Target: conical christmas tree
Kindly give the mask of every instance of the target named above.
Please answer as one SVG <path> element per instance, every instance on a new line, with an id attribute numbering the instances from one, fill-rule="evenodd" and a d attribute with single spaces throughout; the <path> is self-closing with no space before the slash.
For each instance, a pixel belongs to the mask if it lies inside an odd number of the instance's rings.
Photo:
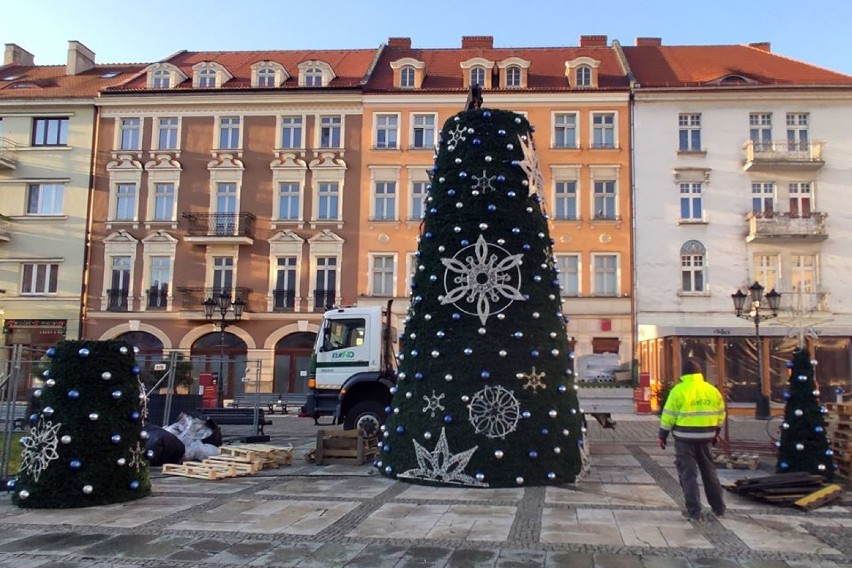
<path id="1" fill-rule="evenodd" d="M 573 363 L 561 307 L 560 288 L 553 258 L 551 240 L 540 194 L 541 178 L 529 121 L 514 112 L 476 108 L 451 117 L 443 127 L 421 234 L 405 330 L 401 337 L 400 372 L 376 464 L 386 476 L 419 483 L 487 487 L 555 484 L 573 482 L 583 466 L 583 427 L 573 380 Z"/>
<path id="2" fill-rule="evenodd" d="M 65 508 L 95 506 L 138 499 L 151 493 L 142 422 L 145 410 L 132 345 L 118 341 L 63 341 L 47 352 L 53 361 L 46 372 L 44 387 L 34 392 L 39 400 L 40 411 L 30 417 L 31 431 L 22 441 L 24 448 L 21 469 L 14 484 L 13 501 L 22 508 Z"/>
<path id="3" fill-rule="evenodd" d="M 833 479 L 834 471 L 833 452 L 830 448 L 826 432 L 825 417 L 826 410 L 819 402 L 819 392 L 814 376 L 814 364 L 807 349 L 800 348 L 793 352 L 792 362 L 787 363 L 791 370 L 788 390 L 784 395 L 787 400 L 780 438 L 777 466 L 778 473 L 793 472 L 807 472 L 824 476 L 828 480 Z"/>

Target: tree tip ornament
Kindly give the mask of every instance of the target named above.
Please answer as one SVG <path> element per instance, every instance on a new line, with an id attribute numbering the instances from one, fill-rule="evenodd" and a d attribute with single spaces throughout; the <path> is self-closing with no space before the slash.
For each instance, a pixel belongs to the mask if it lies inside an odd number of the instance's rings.
<path id="1" fill-rule="evenodd" d="M 444 123 L 428 196 L 430 205 L 418 243 L 418 267 L 411 282 L 412 298 L 403 333 L 406 345 L 398 358 L 399 374 L 376 466 L 383 475 L 414 483 L 488 488 L 573 483 L 589 466 L 572 369 L 573 365 L 559 294 L 553 294 L 553 282 L 558 282 L 544 201 L 538 194 L 543 185 L 530 124 L 525 117 L 509 111 L 482 108 L 473 89 L 467 109 Z"/>

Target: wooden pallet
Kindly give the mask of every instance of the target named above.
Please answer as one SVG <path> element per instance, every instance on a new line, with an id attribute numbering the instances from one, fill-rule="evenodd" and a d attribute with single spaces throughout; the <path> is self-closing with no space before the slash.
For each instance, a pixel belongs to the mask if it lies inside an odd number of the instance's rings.
<path id="1" fill-rule="evenodd" d="M 831 443 L 831 447 L 834 452 L 834 461 L 837 466 L 837 473 L 847 478 L 852 478 L 852 402 L 843 402 L 841 403 L 829 403 L 825 405 L 829 412 L 827 416 L 827 430 Z"/>
<path id="2" fill-rule="evenodd" d="M 750 454 L 738 452 L 727 452 L 720 450 L 713 450 L 712 454 L 713 462 L 717 465 L 723 465 L 728 469 L 743 469 L 756 470 L 759 464 L 760 460 L 759 456 L 755 454 Z"/>
<path id="3" fill-rule="evenodd" d="M 292 465 L 292 454 L 293 446 L 289 445 L 284 447 L 264 444 L 242 444 L 240 445 L 222 446 L 220 449 L 221 454 L 239 460 L 252 463 L 258 462 L 261 468 L 277 468 L 283 465 Z"/>
<path id="4" fill-rule="evenodd" d="M 199 462 L 191 461 L 180 464 L 164 464 L 162 470 L 163 474 L 188 477 L 197 479 L 214 480 L 254 474 L 265 468 L 275 468 L 292 463 L 292 445 L 285 447 L 271 446 L 259 444 L 250 445 L 224 446 L 220 448 L 220 455 L 209 457 Z"/>
<path id="5" fill-rule="evenodd" d="M 317 433 L 317 441 L 315 453 L 315 463 L 319 465 L 340 464 L 361 465 L 375 458 L 378 452 L 375 438 L 365 437 L 360 431 L 320 430 Z"/>

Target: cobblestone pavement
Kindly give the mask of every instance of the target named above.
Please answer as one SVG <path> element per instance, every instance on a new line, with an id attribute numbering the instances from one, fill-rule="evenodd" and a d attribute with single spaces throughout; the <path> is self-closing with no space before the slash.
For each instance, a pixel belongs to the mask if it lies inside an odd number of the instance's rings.
<path id="1" fill-rule="evenodd" d="M 594 468 L 582 482 L 572 486 L 501 489 L 432 488 L 390 481 L 374 473 L 372 466 L 315 466 L 301 459 L 314 446 L 317 428 L 311 420 L 277 415 L 268 429 L 272 444 L 294 444 L 294 464 L 248 476 L 211 482 L 163 475 L 155 468 L 152 496 L 135 502 L 87 509 L 59 510 L 16 509 L 7 498 L 0 500 L 0 566 L 5 567 L 220 567 L 365 567 L 374 568 L 449 567 L 710 568 L 852 567 L 852 506 L 827 506 L 808 513 L 765 505 L 727 494 L 728 514 L 696 525 L 681 518 L 682 500 L 674 469 L 673 450 L 660 451 L 655 444 L 657 421 L 655 417 L 621 416 L 615 430 L 603 430 L 594 422 L 588 426 Z M 765 423 L 732 417 L 729 434 L 733 441 L 760 440 L 767 446 Z M 723 484 L 747 476 L 773 473 L 774 461 L 766 456 L 756 471 L 719 469 Z M 235 427 L 224 434 L 248 434 Z"/>

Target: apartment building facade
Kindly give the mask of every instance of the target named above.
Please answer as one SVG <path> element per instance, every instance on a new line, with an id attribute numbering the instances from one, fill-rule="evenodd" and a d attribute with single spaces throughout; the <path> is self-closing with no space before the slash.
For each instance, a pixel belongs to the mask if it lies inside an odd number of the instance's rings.
<path id="1" fill-rule="evenodd" d="M 4 345 L 18 344 L 39 352 L 61 340 L 80 338 L 81 297 L 86 259 L 86 230 L 88 214 L 92 143 L 96 119 L 95 99 L 99 91 L 130 77 L 144 66 L 96 64 L 95 54 L 79 42 L 70 41 L 66 65 L 36 66 L 33 55 L 18 45 L 6 44 L 0 75 L 0 235 L 0 316 L 2 320 Z"/>
<path id="2" fill-rule="evenodd" d="M 624 50 L 635 80 L 635 224 L 638 354 L 642 367 L 655 381 L 674 380 L 685 356 L 701 360 L 709 379 L 723 387 L 732 405 L 754 408 L 759 392 L 780 404 L 789 373 L 786 364 L 801 335 L 819 364 L 816 373 L 824 400 L 835 400 L 834 388 L 850 389 L 850 336 L 852 329 L 852 304 L 843 292 L 852 275 L 848 259 L 848 234 L 849 156 L 852 150 L 852 77 L 775 55 L 766 43 L 737 46 L 665 46 L 659 39 L 647 38 Z M 755 282 L 782 294 L 778 317 L 761 323 L 759 344 L 753 321 L 736 317 L 731 295 Z M 764 302 L 762 315 L 772 315 Z"/>

